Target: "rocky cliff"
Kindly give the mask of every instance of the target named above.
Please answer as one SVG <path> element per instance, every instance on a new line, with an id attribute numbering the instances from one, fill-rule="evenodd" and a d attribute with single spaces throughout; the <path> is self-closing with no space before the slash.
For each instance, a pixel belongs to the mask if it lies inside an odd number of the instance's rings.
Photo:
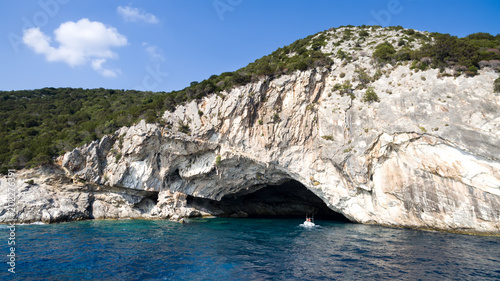
<path id="1" fill-rule="evenodd" d="M 165 112 L 162 125 L 142 122 L 67 153 L 58 159 L 59 165 L 18 172 L 14 175 L 17 185 L 17 210 L 13 213 L 4 208 L 0 220 L 6 222 L 13 217 L 22 222 L 44 221 L 49 222 L 95 218 L 176 218 L 206 215 L 296 215 L 305 212 L 331 211 L 354 222 L 461 232 L 500 234 L 500 95 L 493 93 L 493 82 L 499 75 L 492 69 L 484 69 L 475 77 L 444 75 L 437 70 L 416 71 L 404 64 L 375 67 L 371 57 L 373 43 L 366 42 L 360 51 L 351 51 L 355 61 L 347 64 L 335 57 L 334 67 L 300 71 L 274 79 L 264 78 L 259 81 L 177 107 L 174 112 Z M 363 101 L 367 86 L 376 91 L 379 101 Z M 348 47 L 332 41 L 322 51 L 335 53 L 338 48 Z M 366 86 L 360 75 L 360 71 L 373 78 Z M 386 37 L 398 39 L 398 32 L 382 31 Z M 8 192 L 2 192 L 1 203 L 8 204 Z M 350 83 L 352 87 L 343 93 L 339 86 Z M 1 184 L 4 189 L 8 178 L 4 177 Z M 271 192 L 262 191 L 279 186 Z"/>

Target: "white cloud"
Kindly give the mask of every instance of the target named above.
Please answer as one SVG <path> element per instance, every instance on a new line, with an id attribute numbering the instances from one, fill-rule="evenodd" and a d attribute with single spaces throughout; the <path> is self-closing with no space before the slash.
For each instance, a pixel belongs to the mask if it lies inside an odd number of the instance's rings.
<path id="1" fill-rule="evenodd" d="M 125 21 L 135 22 L 138 21 L 143 21 L 147 23 L 152 23 L 154 24 L 159 22 L 156 16 L 152 14 L 146 12 L 140 9 L 127 6 L 126 7 L 118 6 L 117 8 L 117 12 L 121 15 L 122 15 Z"/>
<path id="2" fill-rule="evenodd" d="M 161 62 L 165 61 L 165 59 L 163 55 L 163 51 L 158 46 L 154 45 L 150 45 L 149 43 L 143 41 L 142 46 L 144 46 L 146 51 L 150 57 L 151 60 L 156 61 L 161 61 Z"/>
<path id="3" fill-rule="evenodd" d="M 117 54 L 110 49 L 114 47 L 120 47 L 126 45 L 127 41 L 126 37 L 118 33 L 116 29 L 112 27 L 106 27 L 102 22 L 92 22 L 85 18 L 75 22 L 69 21 L 61 24 L 54 32 L 55 36 L 55 41 L 59 43 L 58 48 L 51 46 L 51 38 L 43 33 L 39 28 L 31 28 L 23 31 L 23 42 L 37 53 L 45 55 L 48 62 L 63 62 L 73 67 L 90 63 L 93 69 L 105 77 L 116 77 L 119 71 L 105 68 L 103 64 L 109 59 L 117 58 Z"/>

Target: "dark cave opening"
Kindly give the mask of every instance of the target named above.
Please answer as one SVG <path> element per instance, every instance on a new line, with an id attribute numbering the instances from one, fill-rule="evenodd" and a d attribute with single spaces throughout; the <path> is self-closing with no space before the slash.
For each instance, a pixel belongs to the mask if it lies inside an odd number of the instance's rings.
<path id="1" fill-rule="evenodd" d="M 187 201 L 188 205 L 207 212 L 217 216 L 235 216 L 239 217 L 246 216 L 253 218 L 303 218 L 307 215 L 314 215 L 315 219 L 332 220 L 350 222 L 345 216 L 330 209 L 321 199 L 299 182 L 294 180 L 291 180 L 279 185 L 268 185 L 263 187 L 252 193 L 240 194 L 233 194 L 222 197 L 220 201 L 188 196 Z"/>

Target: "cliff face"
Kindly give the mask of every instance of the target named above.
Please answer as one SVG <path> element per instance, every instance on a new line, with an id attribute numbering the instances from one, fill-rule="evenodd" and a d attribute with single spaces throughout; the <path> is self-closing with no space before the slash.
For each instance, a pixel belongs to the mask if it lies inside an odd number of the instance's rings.
<path id="1" fill-rule="evenodd" d="M 221 207 L 217 202 L 244 196 L 271 185 L 279 185 L 292 180 L 301 184 L 324 202 L 328 208 L 355 222 L 476 233 L 500 234 L 500 96 L 493 93 L 493 81 L 499 74 L 486 70 L 476 77 L 442 77 L 437 70 L 415 72 L 407 66 L 385 66 L 379 70 L 384 74 L 370 85 L 378 95 L 380 102 L 363 102 L 365 91 L 358 80 L 356 70 L 363 69 L 371 76 L 375 74 L 369 53 L 356 57 L 356 62 L 348 65 L 337 59 L 331 69 L 318 69 L 295 73 L 272 80 L 264 80 L 192 102 L 164 114 L 165 126 L 142 122 L 67 153 L 59 159 L 60 168 L 25 171 L 17 174 L 19 206 L 16 215 L 21 221 L 55 221 L 94 218 L 120 218 L 124 217 L 171 218 L 205 215 L 232 215 L 232 211 Z M 235 215 L 260 214 L 290 214 L 295 207 L 285 202 L 277 208 L 276 200 L 273 204 L 258 206 L 250 210 L 234 210 Z M 354 83 L 352 95 L 341 95 L 335 85 L 348 81 Z M 5 210 L 0 217 L 5 222 L 10 216 Z M 28 179 L 34 179 L 36 186 L 22 183 Z"/>

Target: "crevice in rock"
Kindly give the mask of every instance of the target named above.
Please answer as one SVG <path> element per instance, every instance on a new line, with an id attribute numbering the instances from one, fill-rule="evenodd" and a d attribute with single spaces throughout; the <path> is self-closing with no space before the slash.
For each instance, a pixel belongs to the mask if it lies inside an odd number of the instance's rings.
<path id="1" fill-rule="evenodd" d="M 86 210 L 88 217 L 88 219 L 95 219 L 94 214 L 93 206 L 95 201 L 95 199 L 94 192 L 89 192 L 88 203 Z"/>
<path id="2" fill-rule="evenodd" d="M 312 103 L 318 103 L 318 102 L 324 91 L 325 90 L 326 80 L 327 77 L 331 71 L 329 70 L 322 72 L 321 75 L 320 81 L 315 81 L 315 76 L 318 70 L 314 69 L 311 74 L 310 80 L 310 84 L 311 86 L 309 96 L 312 96 L 313 92 L 316 87 L 316 83 L 321 83 L 321 87 L 313 98 Z"/>
<path id="3" fill-rule="evenodd" d="M 253 193 L 244 192 L 223 196 L 220 201 L 190 196 L 187 197 L 187 206 L 218 216 L 256 217 L 301 218 L 314 214 L 315 218 L 320 219 L 335 220 L 348 222 L 349 221 L 345 216 L 330 209 L 321 199 L 299 182 L 291 180 L 279 185 L 265 185 Z"/>

